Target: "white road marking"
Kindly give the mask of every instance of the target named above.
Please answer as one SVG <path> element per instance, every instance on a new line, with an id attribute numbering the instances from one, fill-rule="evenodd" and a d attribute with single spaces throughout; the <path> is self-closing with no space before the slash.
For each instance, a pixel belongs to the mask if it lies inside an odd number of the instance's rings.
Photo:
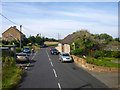
<path id="1" fill-rule="evenodd" d="M 53 71 L 56 78 L 57 76 L 55 69 L 53 69 Z"/>
<path id="2" fill-rule="evenodd" d="M 33 60 L 36 55 L 38 51 L 37 50 L 31 60 Z"/>
<path id="3" fill-rule="evenodd" d="M 58 85 L 58 86 L 60 90 L 61 90 L 61 86 L 59 82 Z"/>
<path id="4" fill-rule="evenodd" d="M 49 54 L 48 57 L 50 58 Z"/>
<path id="5" fill-rule="evenodd" d="M 50 63 L 51 62 L 51 58 L 49 58 Z"/>
<path id="6" fill-rule="evenodd" d="M 50 62 L 52 67 L 53 67 L 53 63 L 51 62 Z"/>

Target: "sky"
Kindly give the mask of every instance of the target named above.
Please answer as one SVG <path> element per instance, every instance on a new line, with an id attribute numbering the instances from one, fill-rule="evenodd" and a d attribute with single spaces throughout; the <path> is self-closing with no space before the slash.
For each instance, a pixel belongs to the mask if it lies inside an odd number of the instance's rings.
<path id="1" fill-rule="evenodd" d="M 116 2 L 2 2 L 2 14 L 6 17 L 12 21 L 16 23 L 17 24 L 14 24 L 4 18 L 2 18 L 2 33 L 7 29 L 12 26 L 17 26 L 18 30 L 19 29 L 19 25 L 22 25 L 23 26 L 22 31 L 28 38 L 30 35 L 35 36 L 39 33 L 46 37 L 58 39 L 58 32 L 59 34 L 59 39 L 62 39 L 69 34 L 71 34 L 76 31 L 79 30 L 83 29 L 87 30 L 91 33 L 96 34 L 106 33 L 110 35 L 114 38 L 118 37 L 118 3 Z"/>

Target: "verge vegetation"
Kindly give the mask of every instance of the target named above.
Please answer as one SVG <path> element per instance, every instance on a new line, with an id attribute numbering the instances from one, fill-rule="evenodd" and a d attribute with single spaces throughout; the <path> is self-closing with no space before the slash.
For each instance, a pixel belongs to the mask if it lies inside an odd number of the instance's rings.
<path id="1" fill-rule="evenodd" d="M 72 50 L 71 49 L 71 54 L 84 58 L 82 57 L 85 56 L 87 57 L 83 59 L 87 60 L 88 63 L 93 64 L 98 66 L 113 67 L 119 67 L 120 69 L 120 64 L 112 61 L 116 61 L 119 62 L 120 60 L 120 51 L 114 51 L 114 47 L 112 51 L 110 50 L 105 50 L 105 47 L 109 47 L 114 46 L 116 47 L 120 45 L 120 39 L 118 38 L 113 39 L 112 36 L 111 36 L 107 34 L 92 34 L 85 30 L 86 31 L 82 30 L 84 31 L 78 31 L 73 33 L 72 35 L 75 35 L 75 39 L 74 40 L 70 45 Z"/>
<path id="2" fill-rule="evenodd" d="M 8 56 L 6 57 L 2 57 L 2 87 L 3 89 L 7 88 L 7 89 L 11 88 L 15 88 L 19 82 L 22 77 L 23 73 L 23 70 L 16 66 L 16 63 L 13 57 Z"/>

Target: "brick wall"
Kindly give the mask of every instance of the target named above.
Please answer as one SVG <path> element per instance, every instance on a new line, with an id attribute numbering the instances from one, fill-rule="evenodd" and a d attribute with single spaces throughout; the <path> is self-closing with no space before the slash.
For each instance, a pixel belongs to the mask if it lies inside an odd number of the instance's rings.
<path id="1" fill-rule="evenodd" d="M 86 60 L 83 59 L 76 56 L 72 55 L 73 58 L 75 63 L 76 63 L 82 67 L 82 68 L 94 71 L 99 72 L 107 72 L 116 73 L 120 73 L 120 68 L 110 68 L 101 66 L 97 66 L 92 64 L 87 63 Z"/>

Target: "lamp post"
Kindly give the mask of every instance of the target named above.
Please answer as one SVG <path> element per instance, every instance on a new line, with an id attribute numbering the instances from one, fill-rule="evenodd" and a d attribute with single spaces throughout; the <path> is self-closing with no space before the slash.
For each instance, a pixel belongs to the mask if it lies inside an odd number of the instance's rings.
<path id="1" fill-rule="evenodd" d="M 21 39 L 22 29 L 22 25 L 20 25 L 20 50 L 21 48 L 21 41 L 22 37 Z"/>

